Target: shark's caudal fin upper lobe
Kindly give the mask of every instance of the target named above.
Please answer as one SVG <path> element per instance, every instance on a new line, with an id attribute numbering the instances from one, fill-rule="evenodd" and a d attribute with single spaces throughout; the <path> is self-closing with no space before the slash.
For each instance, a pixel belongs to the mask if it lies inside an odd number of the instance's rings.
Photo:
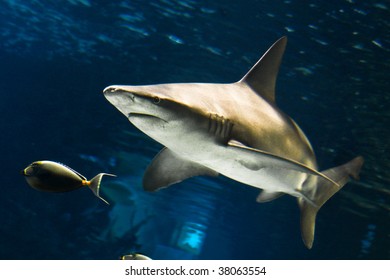
<path id="1" fill-rule="evenodd" d="M 337 182 L 339 186 L 333 184 L 329 181 L 322 178 L 318 177 L 317 185 L 311 197 L 316 206 L 309 203 L 305 200 L 300 198 L 298 199 L 301 215 L 301 232 L 303 241 L 306 247 L 310 249 L 312 246 L 314 238 L 315 224 L 316 215 L 318 211 L 324 203 L 344 186 L 349 181 L 350 177 L 357 179 L 359 178 L 359 173 L 364 161 L 360 156 L 343 165 L 323 171 L 322 173 L 336 182 Z"/>

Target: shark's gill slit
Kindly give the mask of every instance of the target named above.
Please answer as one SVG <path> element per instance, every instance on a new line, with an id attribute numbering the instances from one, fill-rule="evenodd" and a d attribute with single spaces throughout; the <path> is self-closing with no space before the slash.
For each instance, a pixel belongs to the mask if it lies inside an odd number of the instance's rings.
<path id="1" fill-rule="evenodd" d="M 209 128 L 208 132 L 211 134 L 215 134 L 216 132 L 217 127 L 216 123 L 215 116 L 214 114 L 210 114 L 209 117 Z"/>

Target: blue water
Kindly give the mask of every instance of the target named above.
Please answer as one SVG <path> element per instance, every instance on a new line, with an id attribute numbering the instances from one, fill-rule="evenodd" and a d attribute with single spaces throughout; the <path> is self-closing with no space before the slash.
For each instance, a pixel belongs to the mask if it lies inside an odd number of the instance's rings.
<path id="1" fill-rule="evenodd" d="M 0 22 L 1 164 L 0 259 L 116 259 L 121 255 L 136 251 L 157 259 L 390 259 L 390 221 L 389 132 L 390 122 L 389 65 L 390 41 L 389 2 L 384 0 L 370 1 L 347 0 L 343 1 L 255 1 L 198 1 L 192 0 L 114 1 L 70 0 L 66 1 L 30 0 L 3 0 L 0 4 Z M 233 82 L 239 80 L 273 42 L 286 34 L 289 40 L 277 84 L 277 102 L 280 108 L 293 117 L 306 133 L 316 152 L 321 169 L 339 165 L 358 155 L 363 155 L 366 161 L 359 182 L 351 182 L 322 208 L 317 218 L 315 242 L 312 250 L 306 250 L 300 238 L 299 211 L 294 198 L 286 196 L 266 204 L 256 204 L 257 190 L 225 178 L 195 178 L 152 194 L 143 192 L 141 185 L 143 172 L 153 157 L 162 147 L 132 126 L 102 95 L 102 89 L 111 84 L 145 84 L 175 82 Z M 103 195 L 113 203 L 108 207 L 85 189 L 63 194 L 53 194 L 38 192 L 29 187 L 19 171 L 34 160 L 48 159 L 65 163 L 89 178 L 100 172 L 117 173 L 117 178 L 106 178 L 103 184 Z"/>

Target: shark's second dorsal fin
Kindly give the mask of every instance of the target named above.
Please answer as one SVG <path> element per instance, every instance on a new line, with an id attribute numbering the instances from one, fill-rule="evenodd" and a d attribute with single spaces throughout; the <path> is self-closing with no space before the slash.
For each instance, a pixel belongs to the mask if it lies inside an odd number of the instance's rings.
<path id="1" fill-rule="evenodd" d="M 278 73 L 280 65 L 285 49 L 287 42 L 287 37 L 282 37 L 271 46 L 267 51 L 260 59 L 238 83 L 245 83 L 251 88 L 259 95 L 264 98 L 269 102 L 273 104 L 275 103 L 275 86 Z"/>

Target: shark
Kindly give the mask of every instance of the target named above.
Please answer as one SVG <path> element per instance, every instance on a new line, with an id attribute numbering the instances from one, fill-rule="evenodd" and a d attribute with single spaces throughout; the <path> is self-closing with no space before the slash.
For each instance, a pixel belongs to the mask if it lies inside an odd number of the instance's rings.
<path id="1" fill-rule="evenodd" d="M 174 83 L 147 85 L 112 85 L 105 88 L 103 92 L 106 99 L 114 106 L 136 127 L 144 133 L 164 146 L 147 168 L 143 177 L 143 188 L 147 191 L 156 191 L 195 176 L 215 176 L 222 175 L 239 182 L 262 190 L 256 200 L 261 203 L 271 201 L 285 194 L 296 197 L 300 211 L 300 225 L 302 240 L 307 248 L 312 248 L 314 239 L 316 217 L 319 209 L 351 179 L 358 179 L 364 160 L 362 156 L 358 156 L 346 163 L 323 171 L 319 171 L 315 154 L 310 142 L 295 121 L 277 106 L 275 98 L 276 80 L 287 42 L 287 37 L 282 37 L 273 44 L 243 78 L 234 83 Z"/>

